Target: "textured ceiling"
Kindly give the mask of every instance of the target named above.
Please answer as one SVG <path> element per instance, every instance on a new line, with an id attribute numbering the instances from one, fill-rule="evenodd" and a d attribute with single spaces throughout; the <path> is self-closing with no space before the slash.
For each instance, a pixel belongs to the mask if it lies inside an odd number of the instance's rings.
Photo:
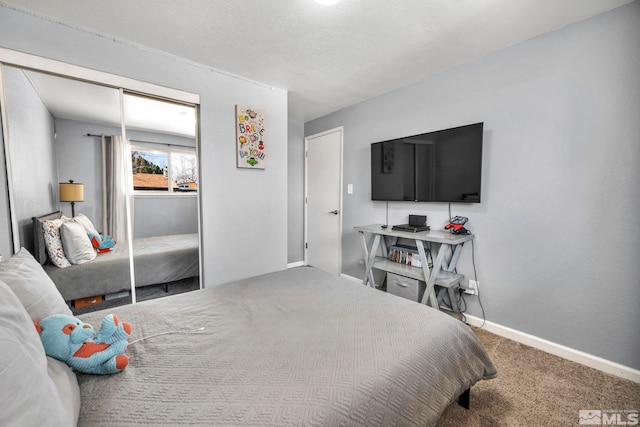
<path id="1" fill-rule="evenodd" d="M 293 120 L 307 121 L 417 81 L 426 77 L 622 5 L 633 0 L 343 0 L 335 6 L 322 6 L 311 0 L 156 0 L 152 1 L 112 0 L 1 0 L 0 4 L 46 16 L 69 25 L 176 55 L 204 65 L 268 85 L 289 90 L 289 114 Z"/>

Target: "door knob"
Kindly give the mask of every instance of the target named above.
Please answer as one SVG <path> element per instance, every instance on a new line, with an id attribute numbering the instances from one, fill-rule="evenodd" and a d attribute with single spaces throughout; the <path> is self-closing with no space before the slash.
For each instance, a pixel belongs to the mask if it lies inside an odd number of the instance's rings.
<path id="1" fill-rule="evenodd" d="M 328 213 L 332 214 L 337 215 L 339 214 L 339 211 L 337 210 L 332 211 L 328 212 Z"/>

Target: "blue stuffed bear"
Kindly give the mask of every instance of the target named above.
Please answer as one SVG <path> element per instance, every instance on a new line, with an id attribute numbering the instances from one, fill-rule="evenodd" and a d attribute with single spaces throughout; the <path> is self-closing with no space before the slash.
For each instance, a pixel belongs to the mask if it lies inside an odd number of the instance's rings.
<path id="1" fill-rule="evenodd" d="M 77 318 L 69 315 L 54 314 L 34 323 L 42 342 L 47 355 L 64 362 L 78 371 L 93 374 L 109 374 L 122 371 L 128 364 L 129 359 L 124 353 L 128 345 L 127 339 L 131 332 L 131 325 L 126 322 L 120 322 L 116 315 L 112 314 L 108 315 L 103 319 L 100 327 L 95 336 L 93 327 Z"/>

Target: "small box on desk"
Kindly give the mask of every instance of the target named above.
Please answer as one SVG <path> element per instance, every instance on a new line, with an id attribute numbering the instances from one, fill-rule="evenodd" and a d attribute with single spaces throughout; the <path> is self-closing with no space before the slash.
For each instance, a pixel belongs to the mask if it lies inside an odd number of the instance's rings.
<path id="1" fill-rule="evenodd" d="M 426 287 L 426 282 L 391 273 L 387 273 L 387 292 L 413 301 L 420 302 L 424 294 Z"/>

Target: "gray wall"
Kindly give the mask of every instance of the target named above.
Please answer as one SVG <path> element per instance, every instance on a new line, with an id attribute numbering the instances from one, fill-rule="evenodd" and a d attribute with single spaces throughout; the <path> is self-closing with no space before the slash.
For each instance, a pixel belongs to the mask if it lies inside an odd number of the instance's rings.
<path id="1" fill-rule="evenodd" d="M 153 83 L 201 94 L 200 124 L 201 134 L 201 220 L 204 284 L 210 286 L 236 279 L 286 268 L 287 258 L 287 91 L 255 84 L 228 76 L 178 58 L 84 31 L 33 15 L 19 12 L 0 5 L 0 46 Z M 269 155 L 266 170 L 236 169 L 235 138 L 235 104 L 249 105 L 266 111 Z"/>
<path id="2" fill-rule="evenodd" d="M 32 217 L 49 213 L 57 209 L 57 175 L 54 144 L 54 120 L 29 81 L 21 70 L 7 66 L 4 71 L 4 78 L 7 120 L 11 124 L 8 128 L 11 141 L 9 155 L 13 167 L 11 173 L 13 189 L 19 197 L 14 197 L 14 207 L 18 219 L 20 244 L 33 253 L 33 236 Z"/>
<path id="3" fill-rule="evenodd" d="M 354 184 L 354 195 L 343 194 L 343 273 L 357 277 L 363 276 L 361 249 L 354 225 L 385 222 L 385 203 L 370 201 L 369 147 L 372 142 L 481 121 L 485 122 L 482 204 L 452 205 L 452 214 L 470 217 L 469 227 L 476 235 L 475 247 L 465 247 L 458 271 L 473 277 L 473 251 L 487 320 L 635 368 L 640 368 L 640 223 L 637 217 L 640 210 L 640 77 L 640 2 L 633 3 L 529 41 L 398 90 L 305 124 L 305 136 L 344 125 L 344 184 Z M 433 229 L 443 228 L 449 215 L 447 204 L 407 203 L 390 203 L 390 223 L 404 222 L 409 213 L 426 214 Z M 467 297 L 470 315 L 482 316 L 478 297 Z"/>
<path id="4" fill-rule="evenodd" d="M 84 184 L 84 202 L 75 203 L 75 212 L 84 214 L 90 218 L 99 231 L 102 231 L 102 165 L 101 142 L 100 138 L 83 136 L 88 133 L 95 134 L 120 135 L 121 131 L 119 127 L 108 126 L 63 119 L 56 119 L 56 137 L 55 144 L 59 178 L 60 182 L 65 182 L 69 180 L 73 180 Z M 70 203 L 60 202 L 59 208 L 65 216 L 71 216 L 71 210 Z"/>
<path id="5" fill-rule="evenodd" d="M 155 236 L 169 234 L 178 234 L 197 233 L 198 216 L 197 215 L 197 199 L 196 195 L 190 194 L 183 194 L 175 196 L 155 195 L 143 195 L 134 197 L 134 220 L 133 233 L 135 238 Z"/>
<path id="6" fill-rule="evenodd" d="M 304 124 L 293 120 L 289 120 L 288 129 L 289 129 L 288 154 L 288 263 L 295 263 L 304 261 L 304 157 Z"/>

